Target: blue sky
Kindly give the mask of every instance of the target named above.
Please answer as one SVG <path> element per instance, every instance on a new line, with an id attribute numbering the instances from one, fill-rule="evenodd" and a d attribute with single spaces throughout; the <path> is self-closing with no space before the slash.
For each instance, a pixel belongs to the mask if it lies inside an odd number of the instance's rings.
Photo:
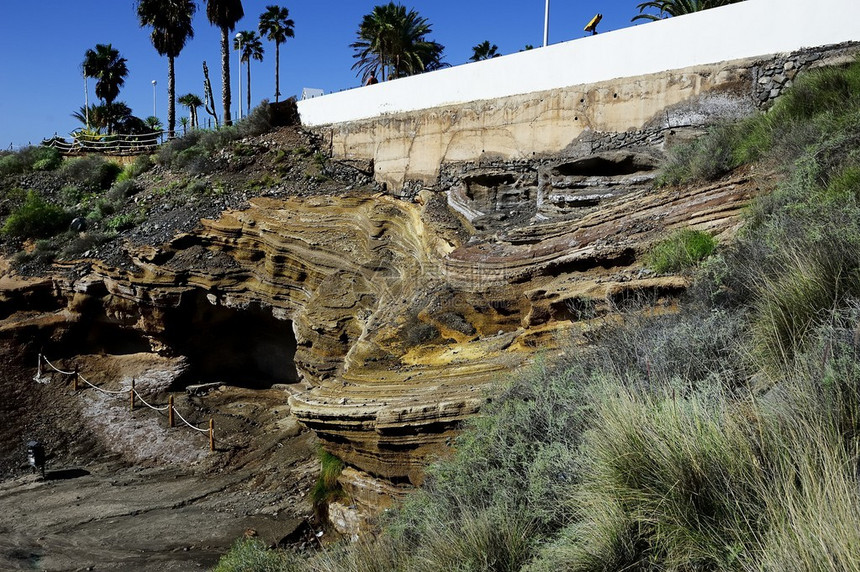
<path id="1" fill-rule="evenodd" d="M 111 43 L 128 61 L 129 74 L 118 99 L 126 102 L 138 117 L 153 115 L 153 80 L 157 81 L 155 101 L 158 116 L 166 122 L 167 59 L 159 56 L 151 46 L 148 30 L 139 28 L 133 0 L 4 0 L 0 32 L 0 149 L 35 144 L 56 132 L 63 137 L 80 125 L 70 115 L 84 104 L 84 82 L 79 69 L 85 52 L 99 43 Z M 295 37 L 281 47 L 281 91 L 285 96 L 298 95 L 303 87 L 322 88 L 328 93 L 357 86 L 350 45 L 363 15 L 382 0 L 244 0 L 245 17 L 237 26 L 237 30 L 256 30 L 259 16 L 270 3 L 287 7 L 295 23 Z M 516 53 L 526 45 L 542 46 L 545 0 L 492 1 L 488 0 L 417 0 L 403 3 L 428 19 L 434 31 L 429 37 L 445 45 L 445 61 L 455 66 L 466 62 L 471 55 L 471 47 L 485 40 L 498 45 L 500 54 Z M 638 0 L 550 0 L 550 44 L 584 37 L 583 27 L 598 11 L 605 16 L 597 30 L 604 32 L 633 25 L 630 20 L 637 12 Z M 220 115 L 220 51 L 218 30 L 209 25 L 202 2 L 194 21 L 195 35 L 176 61 L 177 95 L 192 92 L 203 96 L 202 61 L 207 61 Z M 265 61 L 251 63 L 253 106 L 264 98 L 274 99 L 274 44 L 264 41 Z M 231 54 L 234 116 L 237 102 L 236 51 Z M 93 80 L 89 80 L 89 102 L 96 102 Z M 177 105 L 177 117 L 186 111 Z"/>

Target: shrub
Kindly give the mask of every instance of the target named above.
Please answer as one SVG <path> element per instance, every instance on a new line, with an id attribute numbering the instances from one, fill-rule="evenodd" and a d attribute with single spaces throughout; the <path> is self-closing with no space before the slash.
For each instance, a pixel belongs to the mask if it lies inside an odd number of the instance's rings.
<path id="1" fill-rule="evenodd" d="M 750 374 L 743 343 L 748 336 L 748 324 L 743 314 L 722 309 L 694 308 L 685 305 L 684 311 L 678 314 L 647 316 L 632 312 L 622 315 L 622 325 L 605 330 L 590 353 L 596 369 L 614 375 L 627 386 L 634 386 L 643 391 L 658 391 L 673 390 L 682 395 L 692 390 L 707 391 L 713 387 L 737 388 L 742 386 Z"/>
<path id="2" fill-rule="evenodd" d="M 573 569 L 597 570 L 608 564 L 613 569 L 634 568 L 648 562 L 662 569 L 676 570 L 725 569 L 732 566 L 756 538 L 757 528 L 750 526 L 764 507 L 756 486 L 762 477 L 755 447 L 742 417 L 733 415 L 730 402 L 724 397 L 704 398 L 697 396 L 682 398 L 666 395 L 661 397 L 631 392 L 607 396 L 599 401 L 596 421 L 583 446 L 583 480 L 574 498 L 583 519 L 575 526 L 581 537 L 569 563 Z"/>
<path id="3" fill-rule="evenodd" d="M 70 160 L 65 163 L 61 171 L 70 184 L 88 191 L 98 191 L 108 189 L 122 170 L 120 166 L 97 156 L 89 156 Z"/>
<path id="4" fill-rule="evenodd" d="M 491 507 L 526 506 L 537 522 L 547 525 L 566 519 L 568 507 L 558 502 L 560 488 L 565 487 L 577 477 L 575 458 L 580 435 L 590 412 L 588 389 L 591 383 L 591 373 L 581 364 L 574 364 L 561 371 L 539 364 L 531 371 L 514 380 L 505 388 L 496 390 L 494 399 L 486 406 L 481 416 L 469 422 L 464 432 L 456 442 L 454 459 L 433 465 L 428 470 L 427 487 L 433 496 L 433 503 L 441 505 L 451 514 Z"/>
<path id="5" fill-rule="evenodd" d="M 72 217 L 58 206 L 47 203 L 40 195 L 33 191 L 29 191 L 23 204 L 9 215 L 3 227 L 3 234 L 18 238 L 46 238 L 66 229 Z"/>
<path id="6" fill-rule="evenodd" d="M 716 247 L 716 242 L 709 234 L 696 230 L 684 229 L 673 234 L 668 238 L 654 246 L 648 254 L 646 261 L 649 267 L 657 273 L 678 272 L 691 267 L 711 255 Z"/>
<path id="7" fill-rule="evenodd" d="M 534 517 L 523 507 L 498 507 L 490 509 L 461 511 L 455 518 L 445 514 L 437 514 L 436 526 L 428 528 L 411 559 L 409 570 L 416 572 L 433 572 L 443 570 L 452 570 L 498 572 L 518 572 L 531 557 L 536 539 Z"/>
<path id="8" fill-rule="evenodd" d="M 236 129 L 239 137 L 257 136 L 268 132 L 272 130 L 272 117 L 270 107 L 267 100 L 262 100 L 260 104 L 251 110 L 251 113 L 241 119 L 236 125 Z"/>
<path id="9" fill-rule="evenodd" d="M 61 258 L 66 259 L 73 259 L 107 241 L 109 237 L 101 233 L 89 231 L 84 233 L 75 233 L 71 239 L 62 249 L 60 253 Z"/>
<path id="10" fill-rule="evenodd" d="M 221 557 L 217 565 L 213 568 L 213 572 L 297 572 L 303 569 L 297 556 L 290 553 L 278 550 L 270 550 L 260 539 L 252 538 L 237 541 L 226 555 Z"/>
<path id="11" fill-rule="evenodd" d="M 62 163 L 62 157 L 59 151 L 53 148 L 45 147 L 38 147 L 34 152 L 34 157 L 35 161 L 31 164 L 34 171 L 52 171 L 60 167 Z"/>
<path id="12" fill-rule="evenodd" d="M 713 180 L 736 168 L 739 163 L 734 155 L 740 128 L 732 124 L 716 126 L 707 135 L 693 141 L 676 146 L 670 152 L 659 181 L 661 185 Z"/>
<path id="13" fill-rule="evenodd" d="M 128 212 L 116 215 L 109 219 L 105 224 L 106 228 L 114 232 L 119 232 L 133 227 L 141 223 L 145 220 L 145 213 L 141 211 L 137 212 Z"/>
<path id="14" fill-rule="evenodd" d="M 28 146 L 17 151 L 0 155 L 0 177 L 3 177 L 33 171 L 46 171 L 53 170 L 59 167 L 63 161 L 59 151 L 53 148 L 40 146 Z"/>
<path id="15" fill-rule="evenodd" d="M 342 543 L 328 547 L 313 556 L 307 566 L 308 572 L 407 572 L 411 554 L 411 549 L 407 544 L 394 539 L 389 535 L 382 535 L 374 539 L 363 538 L 354 543 Z"/>

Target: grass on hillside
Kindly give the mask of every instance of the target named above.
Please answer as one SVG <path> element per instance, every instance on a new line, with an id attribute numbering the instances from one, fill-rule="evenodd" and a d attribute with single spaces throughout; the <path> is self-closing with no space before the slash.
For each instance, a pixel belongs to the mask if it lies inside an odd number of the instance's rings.
<path id="1" fill-rule="evenodd" d="M 692 267 L 712 254 L 716 248 L 716 240 L 705 232 L 689 229 L 683 229 L 674 233 L 666 239 L 657 244 L 651 249 L 646 258 L 646 264 L 657 274 L 679 272 Z"/>

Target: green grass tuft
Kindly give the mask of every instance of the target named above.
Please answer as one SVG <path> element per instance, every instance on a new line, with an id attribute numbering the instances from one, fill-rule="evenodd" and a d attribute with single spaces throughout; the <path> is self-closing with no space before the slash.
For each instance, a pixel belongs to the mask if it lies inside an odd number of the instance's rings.
<path id="1" fill-rule="evenodd" d="M 716 248 L 716 242 L 709 234 L 695 230 L 685 229 L 675 233 L 665 240 L 655 245 L 649 253 L 646 260 L 647 265 L 658 274 L 681 271 L 692 267 L 712 254 Z"/>

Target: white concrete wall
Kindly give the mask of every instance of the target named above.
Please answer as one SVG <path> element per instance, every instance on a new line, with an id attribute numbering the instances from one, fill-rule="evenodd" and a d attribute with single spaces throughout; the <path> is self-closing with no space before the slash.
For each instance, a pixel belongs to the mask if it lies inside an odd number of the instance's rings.
<path id="1" fill-rule="evenodd" d="M 303 126 L 318 126 L 473 101 L 485 100 L 715 63 L 860 40 L 860 0 L 747 0 L 732 5 L 628 28 L 496 58 L 337 93 L 299 102 L 298 107 Z"/>

